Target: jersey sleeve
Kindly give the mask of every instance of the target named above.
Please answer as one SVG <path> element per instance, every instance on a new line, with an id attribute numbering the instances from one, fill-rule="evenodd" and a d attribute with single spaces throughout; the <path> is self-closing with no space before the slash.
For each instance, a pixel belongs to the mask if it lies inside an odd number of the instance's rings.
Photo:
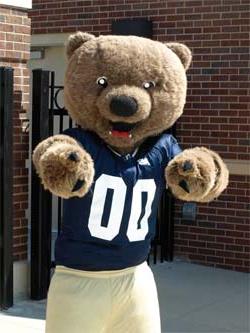
<path id="1" fill-rule="evenodd" d="M 169 160 L 173 159 L 175 156 L 182 152 L 182 150 L 178 143 L 176 139 L 171 135 L 170 138 L 169 153 L 168 152 L 169 158 Z"/>
<path id="2" fill-rule="evenodd" d="M 71 137 L 76 140 L 79 144 L 84 149 L 90 154 L 93 159 L 95 159 L 98 154 L 99 150 L 99 147 L 95 139 L 90 132 L 84 130 L 80 128 L 68 128 L 61 134 L 67 135 Z"/>
<path id="3" fill-rule="evenodd" d="M 157 145 L 158 155 L 158 156 L 160 160 L 160 164 L 165 168 L 169 162 L 171 160 L 177 155 L 182 152 L 182 150 L 177 141 L 172 135 L 167 134 L 163 134 L 163 135 Z"/>

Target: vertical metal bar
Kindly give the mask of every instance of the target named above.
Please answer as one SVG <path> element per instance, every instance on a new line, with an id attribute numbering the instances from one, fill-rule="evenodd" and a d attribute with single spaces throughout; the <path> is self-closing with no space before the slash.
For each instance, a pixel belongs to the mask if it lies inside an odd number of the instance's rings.
<path id="1" fill-rule="evenodd" d="M 50 108 L 51 112 L 53 112 L 54 106 L 54 94 L 55 78 L 55 72 L 51 72 L 50 75 Z"/>
<path id="2" fill-rule="evenodd" d="M 59 235 L 61 231 L 61 226 L 62 210 L 62 200 L 59 196 L 58 199 L 58 227 L 57 234 Z M 59 133 L 62 133 L 63 131 L 63 120 L 64 116 L 62 112 L 59 116 Z"/>
<path id="3" fill-rule="evenodd" d="M 158 212 L 157 221 L 155 231 L 155 237 L 152 243 L 153 257 L 153 261 L 155 265 L 157 263 L 158 255 L 158 251 L 160 243 L 160 227 L 159 210 Z"/>
<path id="4" fill-rule="evenodd" d="M 0 308 L 5 309 L 11 307 L 13 304 L 13 252 L 12 248 L 13 230 L 13 160 L 12 160 L 13 144 L 13 68 L 0 67 Z"/>
<path id="5" fill-rule="evenodd" d="M 73 126 L 72 118 L 70 116 L 69 118 L 69 128 L 72 128 Z"/>
<path id="6" fill-rule="evenodd" d="M 165 224 L 168 222 L 166 221 L 162 221 L 161 225 L 159 222 L 160 230 L 160 262 L 162 263 L 164 260 L 164 244 L 165 240 L 164 237 L 166 237 L 166 236 L 163 231 L 163 224 Z M 159 216 L 161 216 L 163 208 L 164 208 L 164 200 L 161 200 L 159 214 Z"/>
<path id="7" fill-rule="evenodd" d="M 49 93 L 48 97 L 50 101 L 50 107 L 48 110 L 48 129 L 49 135 L 53 135 L 54 131 L 53 125 L 54 127 L 54 120 L 53 122 L 54 116 L 54 112 L 53 114 L 54 106 L 54 94 L 55 76 L 55 72 L 51 71 L 53 72 L 49 72 L 50 86 Z"/>
<path id="8" fill-rule="evenodd" d="M 59 235 L 61 231 L 61 219 L 62 211 L 61 213 L 62 207 L 62 200 L 59 196 L 58 199 L 58 224 L 57 235 Z"/>
<path id="9" fill-rule="evenodd" d="M 31 298 L 37 300 L 46 298 L 50 279 L 51 249 L 51 223 L 52 195 L 47 191 L 45 192 L 42 187 L 33 165 L 32 164 L 31 180 L 32 178 L 31 193 Z M 33 84 L 32 107 L 32 152 L 40 141 L 48 137 L 51 133 L 51 116 L 49 113 L 49 71 L 45 71 L 38 69 L 33 71 Z"/>
<path id="10" fill-rule="evenodd" d="M 158 244 L 157 239 L 154 243 L 153 248 L 153 255 L 154 259 L 153 260 L 155 261 L 153 261 L 155 265 L 157 262 L 157 254 Z"/>
<path id="11" fill-rule="evenodd" d="M 167 247 L 166 260 L 169 261 L 173 261 L 174 253 L 174 200 L 172 196 L 168 193 L 168 205 L 167 203 L 168 208 L 167 212 L 168 216 L 168 220 L 167 227 L 168 225 L 167 235 L 168 235 L 167 239 L 168 239 L 167 243 Z"/>
<path id="12" fill-rule="evenodd" d="M 166 258 L 167 250 L 168 235 L 167 232 L 167 226 L 169 222 L 166 215 L 166 195 L 164 190 L 164 193 L 163 193 L 160 205 L 159 217 L 160 221 L 160 234 L 161 252 L 161 260 Z"/>
<path id="13" fill-rule="evenodd" d="M 160 208 L 160 216 L 162 216 L 161 219 L 162 219 L 160 236 L 161 250 L 161 262 L 163 262 L 166 256 L 166 251 L 167 235 L 166 228 L 167 230 L 167 225 L 168 221 L 165 220 L 165 215 L 163 215 L 165 212 L 166 207 L 165 200 L 165 194 L 164 194 L 161 201 Z"/>
<path id="14" fill-rule="evenodd" d="M 171 195 L 168 191 L 165 191 L 162 198 L 162 207 L 160 215 L 161 223 L 161 231 L 162 229 L 161 236 L 161 256 L 165 258 L 164 259 L 168 261 L 172 261 L 173 259 L 174 251 L 173 247 L 174 243 L 174 200 Z"/>
<path id="15" fill-rule="evenodd" d="M 167 243 L 166 260 L 169 261 L 173 261 L 174 255 L 174 216 L 175 200 L 173 196 L 171 194 L 169 190 L 166 191 L 166 196 L 167 200 L 165 201 L 166 205 L 166 209 L 165 210 L 167 213 L 167 217 L 168 221 L 167 226 L 167 239 L 168 239 Z M 170 133 L 174 136 L 176 136 L 176 124 L 174 124 L 174 126 L 170 129 Z"/>
<path id="16" fill-rule="evenodd" d="M 63 116 L 64 118 L 63 113 L 61 113 L 59 117 L 59 133 L 62 133 L 63 131 Z"/>
<path id="17" fill-rule="evenodd" d="M 164 259 L 168 261 L 173 261 L 174 253 L 174 207 L 175 201 L 169 190 L 165 190 L 163 194 L 160 206 L 160 222 L 161 254 L 161 262 Z M 176 132 L 176 127 L 175 125 L 167 132 L 175 136 Z"/>

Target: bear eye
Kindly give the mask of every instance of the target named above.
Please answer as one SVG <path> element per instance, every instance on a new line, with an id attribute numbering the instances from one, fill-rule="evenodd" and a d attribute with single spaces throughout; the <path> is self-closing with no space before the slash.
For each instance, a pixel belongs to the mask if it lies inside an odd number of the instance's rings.
<path id="1" fill-rule="evenodd" d="M 99 77 L 96 81 L 97 84 L 104 88 L 106 88 L 108 84 L 107 79 L 107 78 L 103 76 L 104 77 Z"/>
<path id="2" fill-rule="evenodd" d="M 143 84 L 144 89 L 147 89 L 154 88 L 156 84 L 155 83 L 154 81 L 147 81 L 143 83 Z"/>

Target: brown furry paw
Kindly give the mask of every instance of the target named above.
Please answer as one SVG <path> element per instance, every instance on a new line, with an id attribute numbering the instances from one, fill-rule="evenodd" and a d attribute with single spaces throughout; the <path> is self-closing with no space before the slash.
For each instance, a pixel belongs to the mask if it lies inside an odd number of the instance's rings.
<path id="1" fill-rule="evenodd" d="M 36 159 L 36 167 L 45 189 L 50 190 L 53 194 L 65 198 L 69 198 L 75 196 L 82 197 L 87 193 L 93 181 L 94 171 L 94 167 L 93 162 L 89 154 L 85 151 L 75 142 L 66 142 L 58 141 L 50 145 L 43 153 L 39 155 L 39 159 Z"/>
<path id="2" fill-rule="evenodd" d="M 179 199 L 187 201 L 208 202 L 219 196 L 221 192 L 225 189 L 228 183 L 228 171 L 225 165 L 219 156 L 219 155 L 214 152 L 203 147 L 198 147 L 191 149 L 187 149 L 173 159 L 169 164 L 165 172 L 167 183 L 174 195 Z"/>

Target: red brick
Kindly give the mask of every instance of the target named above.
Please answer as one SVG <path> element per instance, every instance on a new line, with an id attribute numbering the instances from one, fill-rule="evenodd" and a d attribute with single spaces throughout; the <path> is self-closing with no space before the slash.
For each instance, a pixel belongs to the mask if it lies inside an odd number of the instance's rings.
<path id="1" fill-rule="evenodd" d="M 185 239 L 192 240 L 196 239 L 197 236 L 194 234 L 185 233 L 181 233 L 179 234 L 182 239 Z"/>
<path id="2" fill-rule="evenodd" d="M 205 242 L 199 241 L 189 241 L 189 246 L 193 247 L 204 248 L 206 244 Z"/>
<path id="3" fill-rule="evenodd" d="M 216 256 L 221 257 L 233 258 L 235 257 L 235 253 L 233 252 L 225 251 L 217 250 L 216 252 Z"/>
<path id="4" fill-rule="evenodd" d="M 225 264 L 234 265 L 241 266 L 243 262 L 242 260 L 238 259 L 225 259 Z"/>
<path id="5" fill-rule="evenodd" d="M 250 259 L 250 253 L 235 253 L 235 258 L 244 259 Z"/>
<path id="6" fill-rule="evenodd" d="M 237 266 L 235 266 L 234 269 L 241 272 L 250 273 L 250 267 L 249 262 L 247 267 Z"/>
<path id="7" fill-rule="evenodd" d="M 209 248 L 216 249 L 220 249 L 218 250 L 224 249 L 224 244 L 219 243 L 215 242 L 217 243 L 207 243 L 207 247 Z"/>
<path id="8" fill-rule="evenodd" d="M 206 256 L 197 254 L 198 255 L 190 254 L 189 257 L 192 261 L 197 262 L 197 261 L 200 262 L 206 262 Z"/>
<path id="9" fill-rule="evenodd" d="M 215 250 L 208 249 L 204 248 L 200 248 L 202 249 L 199 249 L 199 253 L 203 255 L 207 255 L 214 256 L 216 254 Z"/>
<path id="10" fill-rule="evenodd" d="M 209 256 L 205 259 L 209 262 L 218 263 L 224 263 L 224 258 L 221 257 Z"/>

